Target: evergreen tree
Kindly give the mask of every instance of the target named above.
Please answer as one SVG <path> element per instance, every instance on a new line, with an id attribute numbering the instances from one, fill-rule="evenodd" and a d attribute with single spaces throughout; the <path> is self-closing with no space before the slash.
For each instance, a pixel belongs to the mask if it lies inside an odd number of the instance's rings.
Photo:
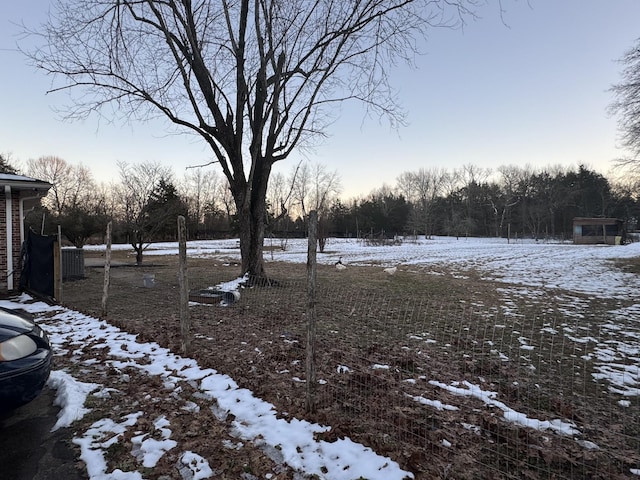
<path id="1" fill-rule="evenodd" d="M 0 153 L 0 173 L 5 174 L 18 174 L 18 173 L 17 169 L 10 164 L 8 159 Z"/>

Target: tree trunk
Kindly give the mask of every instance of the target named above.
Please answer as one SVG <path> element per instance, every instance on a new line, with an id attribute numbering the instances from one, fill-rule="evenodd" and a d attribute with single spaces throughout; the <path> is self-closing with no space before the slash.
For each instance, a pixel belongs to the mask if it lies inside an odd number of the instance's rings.
<path id="1" fill-rule="evenodd" d="M 136 254 L 136 264 L 137 266 L 141 266 L 143 262 L 143 243 L 141 239 L 137 239 L 136 241 L 131 243 L 132 246 Z"/>
<path id="2" fill-rule="evenodd" d="M 266 275 L 264 267 L 263 251 L 266 215 L 266 192 L 272 163 L 262 159 L 256 163 L 251 183 L 246 186 L 242 195 L 235 198 L 239 213 L 240 241 L 242 264 L 242 273 L 250 276 L 252 280 L 265 279 Z"/>
<path id="3" fill-rule="evenodd" d="M 327 229 L 327 222 L 324 217 L 324 215 L 318 216 L 317 225 L 317 238 L 319 251 L 324 254 L 326 243 L 327 237 L 326 233 Z M 311 226 L 309 223 L 309 230 L 311 230 Z"/>
<path id="4" fill-rule="evenodd" d="M 240 225 L 240 243 L 242 263 L 242 273 L 254 278 L 261 278 L 265 277 L 263 254 L 264 230 L 264 216 L 256 217 L 256 213 L 251 209 L 241 212 Z"/>

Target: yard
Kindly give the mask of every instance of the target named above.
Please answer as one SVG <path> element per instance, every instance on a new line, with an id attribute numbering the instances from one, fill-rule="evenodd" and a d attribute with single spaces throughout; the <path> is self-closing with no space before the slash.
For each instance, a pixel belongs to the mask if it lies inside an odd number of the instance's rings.
<path id="1" fill-rule="evenodd" d="M 259 398 L 273 404 L 281 419 L 304 419 L 333 427 L 319 436 L 328 442 L 347 437 L 391 458 L 416 478 L 629 478 L 640 469 L 640 412 L 638 401 L 638 349 L 640 345 L 638 281 L 638 245 L 615 247 L 550 245 L 446 239 L 382 247 L 333 240 L 319 257 L 317 314 L 318 318 L 316 411 L 305 410 L 306 299 L 305 242 L 269 245 L 266 254 L 268 274 L 279 281 L 277 286 L 242 289 L 240 300 L 232 306 L 191 305 L 192 355 L 201 367 L 224 372 Z M 159 245 L 139 268 L 125 250 L 115 250 L 107 321 L 147 342 L 156 342 L 179 353 L 177 261 L 172 245 Z M 204 243 L 190 246 L 189 287 L 206 288 L 238 277 L 237 250 L 234 243 Z M 65 283 L 64 305 L 89 315 L 99 316 L 103 282 L 103 268 L 91 267 L 83 280 Z M 209 436 L 190 434 L 188 430 L 173 435 L 204 452 Z M 265 448 L 253 469 L 277 456 L 277 450 Z M 101 258 L 101 249 L 87 249 L 86 258 Z M 143 275 L 154 274 L 154 287 L 145 286 Z M 338 271 L 333 264 L 341 256 L 348 268 Z M 383 273 L 383 266 L 399 266 L 394 276 Z M 113 452 L 111 461 L 117 463 L 129 452 Z M 109 405 L 94 401 L 97 411 L 108 411 Z M 134 386 L 127 396 L 137 398 Z"/>

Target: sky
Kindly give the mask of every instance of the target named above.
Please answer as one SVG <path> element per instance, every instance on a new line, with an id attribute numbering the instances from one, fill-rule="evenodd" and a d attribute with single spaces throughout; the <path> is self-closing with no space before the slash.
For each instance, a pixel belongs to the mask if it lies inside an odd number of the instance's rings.
<path id="1" fill-rule="evenodd" d="M 636 0 L 502 0 L 504 11 L 502 17 L 495 1 L 479 10 L 481 18 L 469 21 L 463 30 L 433 29 L 414 68 L 399 66 L 390 73 L 407 117 L 407 126 L 393 131 L 385 120 L 366 118 L 361 105 L 344 104 L 341 117 L 327 130 L 328 138 L 311 152 L 296 153 L 274 169 L 287 174 L 300 159 L 308 159 L 340 174 L 343 198 L 365 195 L 385 184 L 393 186 L 399 174 L 424 168 L 458 168 L 470 164 L 494 170 L 502 165 L 529 165 L 542 168 L 554 165 L 576 166 L 580 163 L 607 175 L 614 159 L 626 154 L 619 147 L 616 119 L 606 112 L 612 98 L 609 88 L 620 81 L 622 66 L 618 61 L 640 36 L 640 3 Z M 0 85 L 0 152 L 19 162 L 45 155 L 56 155 L 72 163 L 88 166 L 99 181 L 117 178 L 117 160 L 132 163 L 156 160 L 173 167 L 179 177 L 188 166 L 205 164 L 212 158 L 203 142 L 175 134 L 161 121 L 123 125 L 92 117 L 76 124 L 61 121 L 55 112 L 67 102 L 67 93 L 45 94 L 52 80 L 33 68 L 15 48 L 22 22 L 34 27 L 45 19 L 49 0 L 31 0 L 27 2 L 1 2 L 0 7 L 0 58 L 4 73 Z"/>
<path id="2" fill-rule="evenodd" d="M 244 443 L 255 443 L 293 469 L 322 479 L 349 480 L 358 478 L 399 480 L 408 475 L 392 460 L 346 437 L 333 442 L 321 441 L 314 433 L 330 430 L 332 426 L 281 417 L 274 406 L 237 385 L 231 377 L 199 365 L 195 360 L 177 355 L 155 343 L 146 343 L 101 319 L 90 317 L 66 308 L 35 301 L 26 294 L 0 302 L 1 307 L 24 309 L 34 314 L 48 334 L 56 357 L 78 363 L 76 378 L 63 370 L 53 370 L 48 386 L 56 391 L 56 405 L 61 406 L 54 429 L 70 426 L 91 480 L 110 478 L 138 480 L 154 473 L 153 469 L 168 450 L 178 454 L 182 464 L 191 470 L 194 479 L 214 478 L 215 465 L 210 465 L 191 438 L 188 446 L 179 442 L 185 432 L 177 432 L 155 390 L 149 403 L 135 404 L 135 412 L 124 408 L 105 418 L 98 418 L 85 432 L 73 424 L 89 412 L 84 406 L 88 397 L 103 398 L 127 387 L 126 379 L 114 384 L 124 375 L 105 375 L 102 370 L 136 372 L 157 378 L 170 405 L 185 403 L 178 416 L 208 408 L 220 423 L 233 414 L 236 440 L 229 448 L 244 448 Z M 575 369 L 583 362 L 594 366 L 591 381 L 608 385 L 609 400 L 619 399 L 608 408 L 636 408 L 640 384 L 636 359 L 640 341 L 636 318 L 640 312 L 639 277 L 611 266 L 614 259 L 637 257 L 640 253 L 640 242 L 624 246 L 579 245 L 528 241 L 508 242 L 504 239 L 461 239 L 438 237 L 390 247 L 367 247 L 352 239 L 332 239 L 332 249 L 349 265 L 370 265 L 373 274 L 384 274 L 379 262 L 399 265 L 399 274 L 417 267 L 444 265 L 452 276 L 475 268 L 486 278 L 504 282 L 497 291 L 506 314 L 496 317 L 496 329 L 508 328 L 505 322 L 522 317 L 513 300 L 520 296 L 546 305 L 550 294 L 564 308 L 557 324 L 545 324 L 538 338 L 519 337 L 520 350 L 502 349 L 500 335 L 493 336 L 491 353 L 504 362 L 519 362 L 541 347 L 538 342 L 554 342 L 572 353 L 571 345 L 590 345 L 589 353 L 575 360 Z M 466 420 L 471 406 L 460 398 L 471 397 L 480 401 L 471 418 L 478 419 L 477 411 L 497 412 L 502 421 L 571 438 L 583 449 L 609 448 L 609 438 L 602 438 L 572 420 L 558 418 L 536 419 L 533 408 L 526 414 L 508 405 L 513 399 L 487 389 L 492 386 L 434 371 L 422 376 L 419 371 L 408 374 L 402 382 L 408 392 L 419 379 L 437 387 L 434 392 L 410 396 L 428 410 L 447 410 L 452 424 Z M 131 441 L 131 472 L 109 471 L 106 460 L 111 444 Z M 191 242 L 192 253 L 212 258 L 229 255 L 234 246 L 228 240 Z M 286 252 L 278 252 L 275 261 L 306 262 L 306 240 L 292 240 Z M 589 299 L 621 299 L 618 305 L 627 305 L 594 318 L 588 316 Z M 407 340 L 407 347 L 421 351 L 438 342 L 421 330 Z M 178 255 L 175 243 L 154 244 L 156 254 Z M 200 395 L 183 394 L 183 382 L 197 383 Z M 458 448 L 447 430 L 443 430 L 442 448 Z M 335 365 L 339 375 L 352 375 L 350 365 Z M 596 322 L 593 328 L 574 329 L 574 322 Z M 370 368 L 385 371 L 390 365 L 373 363 Z M 630 475 L 640 475 L 639 468 L 629 468 Z M 143 416 L 154 422 L 137 422 Z M 476 425 L 466 425 L 466 429 L 481 429 Z M 198 398 L 199 405 L 188 399 Z"/>

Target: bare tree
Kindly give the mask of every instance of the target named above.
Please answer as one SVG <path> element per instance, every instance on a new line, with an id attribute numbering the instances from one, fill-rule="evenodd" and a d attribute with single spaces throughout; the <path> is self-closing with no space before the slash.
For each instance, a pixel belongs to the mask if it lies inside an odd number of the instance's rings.
<path id="1" fill-rule="evenodd" d="M 480 167 L 474 164 L 464 164 L 460 170 L 460 179 L 463 185 L 466 187 L 473 184 L 480 184 L 484 182 L 491 176 L 492 172 L 491 168 L 486 168 Z"/>
<path id="2" fill-rule="evenodd" d="M 341 192 L 341 180 L 337 171 L 328 171 L 325 166 L 319 163 L 312 164 L 307 161 L 299 167 L 296 172 L 292 173 L 293 197 L 297 204 L 300 208 L 303 218 L 307 219 L 310 212 L 316 210 L 318 217 L 318 228 L 317 235 L 320 252 L 324 252 L 324 248 L 326 244 L 329 209 L 333 200 Z"/>
<path id="3" fill-rule="evenodd" d="M 37 159 L 31 159 L 27 161 L 28 174 L 34 177 L 48 181 L 52 186 L 42 203 L 51 213 L 56 225 L 61 226 L 63 235 L 78 248 L 82 247 L 90 237 L 104 229 L 108 217 L 103 208 L 104 199 L 89 169 L 82 165 L 74 165 L 57 156 L 44 156 Z"/>
<path id="4" fill-rule="evenodd" d="M 412 212 L 412 222 L 416 228 L 423 231 L 426 237 L 429 238 L 434 227 L 434 222 L 433 213 L 438 197 L 442 194 L 447 176 L 446 170 L 437 168 L 427 169 L 422 168 L 415 172 L 405 172 L 399 175 L 396 181 L 396 189 L 399 194 L 403 196 L 406 200 L 414 205 Z"/>
<path id="5" fill-rule="evenodd" d="M 293 187 L 282 172 L 277 173 L 272 175 L 267 192 L 267 202 L 271 210 L 272 215 L 276 221 L 282 218 L 290 213 L 292 201 L 292 193 Z"/>
<path id="6" fill-rule="evenodd" d="M 42 47 L 27 53 L 38 67 L 55 76 L 59 82 L 53 90 L 77 90 L 67 114 L 71 118 L 85 117 L 94 112 L 140 119 L 161 115 L 178 127 L 194 133 L 206 141 L 229 184 L 239 219 L 242 271 L 264 277 L 263 248 L 267 187 L 273 164 L 288 157 L 296 147 L 309 146 L 340 110 L 335 105 L 349 99 L 366 103 L 369 111 L 385 116 L 395 127 L 404 121 L 388 79 L 388 68 L 399 60 L 412 61 L 420 38 L 433 26 L 458 27 L 483 0 L 317 0 L 237 0 L 124 0 L 106 2 L 97 0 L 56 0 L 48 21 L 37 34 L 42 35 Z"/>
<path id="7" fill-rule="evenodd" d="M 497 168 L 499 175 L 499 183 L 502 195 L 493 201 L 491 206 L 496 220 L 496 230 L 495 234 L 497 238 L 503 233 L 505 225 L 512 207 L 516 206 L 520 200 L 519 191 L 520 182 L 527 174 L 531 167 L 527 165 L 523 168 L 515 165 L 504 165 Z"/>
<path id="8" fill-rule="evenodd" d="M 309 197 L 309 190 L 311 187 L 311 167 L 309 163 L 305 162 L 298 167 L 297 171 L 292 171 L 289 177 L 289 181 L 292 186 L 292 193 L 295 206 L 302 218 L 306 217 L 308 213 L 313 208 L 307 208 L 306 202 Z"/>
<path id="9" fill-rule="evenodd" d="M 157 162 L 145 162 L 138 164 L 130 165 L 121 161 L 118 165 L 120 172 L 120 183 L 116 188 L 115 194 L 121 209 L 120 216 L 129 242 L 136 253 L 136 265 L 142 264 L 143 253 L 151 243 L 156 229 L 163 225 L 159 220 L 148 215 L 148 206 L 156 187 L 163 181 L 169 181 L 173 176 L 170 168 L 162 166 Z M 167 216 L 172 212 L 166 212 Z"/>
<path id="10" fill-rule="evenodd" d="M 57 215 L 63 214 L 66 209 L 75 208 L 80 205 L 86 205 L 91 199 L 95 184 L 90 169 L 81 165 L 74 165 L 57 156 L 43 156 L 36 159 L 28 159 L 27 164 L 28 175 L 51 183 L 52 187 L 42 203 Z"/>
<path id="11" fill-rule="evenodd" d="M 295 201 L 294 192 L 298 175 L 302 162 L 300 162 L 296 167 L 292 169 L 291 173 L 287 178 L 283 173 L 279 172 L 273 175 L 269 183 L 269 187 L 267 193 L 267 202 L 271 209 L 271 213 L 274 219 L 274 224 L 291 217 L 292 211 Z"/>
<path id="12" fill-rule="evenodd" d="M 197 167 L 186 172 L 179 186 L 179 190 L 186 201 L 189 209 L 189 217 L 191 221 L 189 227 L 196 230 L 189 235 L 197 237 L 198 231 L 198 227 L 203 224 L 207 213 L 221 209 L 219 204 L 221 204 L 218 194 L 224 186 L 226 189 L 226 182 L 213 170 L 206 170 L 202 167 Z"/>
<path id="13" fill-rule="evenodd" d="M 613 86 L 611 90 L 614 95 L 614 100 L 610 106 L 610 112 L 619 115 L 618 123 L 622 146 L 629 150 L 630 156 L 621 158 L 617 162 L 619 166 L 628 166 L 635 174 L 640 174 L 640 38 L 638 38 L 635 45 L 625 53 L 621 60 L 625 66 L 621 73 L 622 79 L 620 83 Z"/>

